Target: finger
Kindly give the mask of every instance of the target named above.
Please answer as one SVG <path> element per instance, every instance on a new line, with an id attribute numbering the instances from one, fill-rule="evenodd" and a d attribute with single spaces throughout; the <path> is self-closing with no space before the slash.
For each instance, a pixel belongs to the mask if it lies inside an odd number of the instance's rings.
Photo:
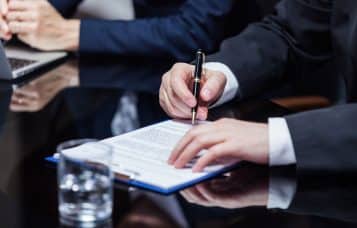
<path id="1" fill-rule="evenodd" d="M 174 164 L 177 160 L 180 155 L 184 151 L 186 147 L 194 138 L 207 132 L 213 131 L 214 129 L 213 130 L 214 125 L 212 124 L 207 124 L 203 125 L 200 125 L 193 128 L 189 131 L 185 135 L 178 143 L 173 150 L 173 151 L 169 159 L 169 164 Z"/>
<path id="2" fill-rule="evenodd" d="M 183 118 L 181 117 L 185 115 L 181 112 L 181 111 L 174 107 L 169 98 L 165 90 L 163 90 L 162 95 L 162 102 L 161 100 L 162 106 L 163 108 L 168 115 L 173 118 Z"/>
<path id="3" fill-rule="evenodd" d="M 208 149 L 206 153 L 200 158 L 198 160 L 194 166 L 192 170 L 194 171 L 192 172 L 202 172 L 204 169 L 206 167 L 210 164 L 215 162 L 216 160 L 224 157 L 228 157 L 230 155 L 229 153 L 229 149 L 227 144 L 223 142 L 224 143 L 217 144 Z"/>
<path id="4" fill-rule="evenodd" d="M 202 121 L 207 119 L 208 117 L 208 107 L 204 106 L 199 106 L 197 112 L 197 117 L 199 120 L 203 120 Z"/>
<path id="5" fill-rule="evenodd" d="M 195 127 L 186 133 L 184 137 L 179 141 L 173 150 L 169 158 L 168 162 L 169 164 L 173 164 L 177 159 L 179 155 L 183 152 L 183 149 L 187 146 L 190 141 L 192 141 L 194 137 L 202 132 L 204 132 L 204 129 L 206 125 L 201 125 Z"/>
<path id="6" fill-rule="evenodd" d="M 13 1 L 9 1 L 8 6 L 8 10 L 11 11 L 22 11 L 33 10 L 35 5 L 33 1 L 17 1 L 11 0 Z"/>
<path id="7" fill-rule="evenodd" d="M 189 118 L 191 114 L 190 110 L 192 109 L 188 106 L 178 98 L 178 97 L 174 92 L 170 86 L 168 86 L 165 91 L 167 91 L 168 98 L 174 109 L 177 109 L 181 114 L 182 112 L 182 116 L 179 117 L 181 118 L 185 118 L 185 119 Z"/>
<path id="8" fill-rule="evenodd" d="M 36 23 L 32 22 L 26 22 L 28 21 L 21 22 L 15 21 L 11 21 L 8 25 L 11 32 L 14 33 L 24 34 L 28 33 L 32 33 L 36 31 Z"/>
<path id="9" fill-rule="evenodd" d="M 186 190 L 181 192 L 181 194 L 188 202 L 194 204 L 192 203 L 196 203 L 196 201 L 194 195 L 192 191 L 192 188 L 188 188 L 190 189 L 186 189 Z"/>
<path id="10" fill-rule="evenodd" d="M 193 95 L 189 88 L 190 88 L 190 83 L 192 79 L 192 76 L 193 66 L 186 64 L 176 64 L 171 71 L 169 76 L 170 84 L 171 87 L 174 92 L 179 98 L 182 101 L 188 106 L 192 108 L 196 105 L 196 99 Z"/>
<path id="11" fill-rule="evenodd" d="M 163 78 L 163 82 L 162 85 L 167 95 L 167 100 L 168 98 L 173 108 L 175 109 L 177 108 L 180 112 L 184 114 L 187 113 L 179 118 L 188 118 L 189 116 L 189 107 L 180 100 L 174 92 L 170 84 L 171 83 L 169 75 L 167 75 Z"/>
<path id="12" fill-rule="evenodd" d="M 25 111 L 29 105 L 29 104 L 28 100 L 24 99 L 22 96 L 18 96 L 13 94 L 12 98 L 11 99 L 10 106 L 10 110 L 13 111 Z"/>
<path id="13" fill-rule="evenodd" d="M 19 88 L 15 90 L 14 89 L 14 94 L 19 95 L 33 99 L 38 99 L 40 97 L 37 91 L 35 91 L 32 89 L 24 87 L 20 88 Z"/>
<path id="14" fill-rule="evenodd" d="M 6 40 L 12 39 L 10 38 L 12 37 L 8 24 L 5 22 L 7 21 L 5 21 L 0 18 L 0 34 L 1 38 L 5 39 Z"/>
<path id="15" fill-rule="evenodd" d="M 203 150 L 208 148 L 216 144 L 220 143 L 225 139 L 220 135 L 222 134 L 218 134 L 214 131 L 208 133 L 195 138 L 184 148 L 184 152 L 179 155 L 174 165 L 175 165 L 176 168 L 182 168 L 189 162 L 198 154 Z"/>
<path id="16" fill-rule="evenodd" d="M 190 200 L 187 200 L 191 203 L 197 203 L 195 204 L 199 203 L 200 204 L 205 202 L 206 200 L 200 193 L 196 188 L 196 186 L 195 186 L 193 187 L 192 187 L 188 189 L 186 189 L 184 195 Z"/>
<path id="17" fill-rule="evenodd" d="M 169 99 L 168 91 L 168 87 L 170 87 L 168 78 L 170 74 L 166 73 L 162 78 L 162 82 L 160 88 L 160 96 L 159 94 L 160 104 L 161 106 L 170 117 L 176 118 L 176 114 L 177 110 L 175 110 L 170 98 Z"/>
<path id="18" fill-rule="evenodd" d="M 6 19 L 9 21 L 35 21 L 36 19 L 36 14 L 34 12 L 30 11 L 21 12 L 17 11 L 11 11 L 6 15 Z"/>
<path id="19" fill-rule="evenodd" d="M 173 95 L 168 95 L 170 101 L 174 110 L 178 110 L 175 112 L 180 113 L 176 115 L 176 116 L 181 119 L 187 119 L 191 117 L 191 109 L 186 106 L 186 104 L 182 103 L 178 98 L 176 95 L 172 94 Z"/>
<path id="20" fill-rule="evenodd" d="M 224 90 L 226 83 L 226 78 L 222 73 L 214 71 L 209 71 L 207 74 L 205 83 L 203 84 L 200 96 L 203 101 L 210 103 L 214 101 L 221 96 Z"/>
<path id="21" fill-rule="evenodd" d="M 191 200 L 190 195 L 186 192 L 189 190 L 183 190 L 185 191 L 180 191 L 180 194 L 186 201 L 191 202 Z"/>
<path id="22" fill-rule="evenodd" d="M 7 14 L 8 10 L 8 0 L 0 0 L 0 5 L 1 9 L 0 10 L 2 15 L 3 15 Z"/>
<path id="23" fill-rule="evenodd" d="M 27 105 L 24 104 L 10 103 L 10 110 L 14 112 L 21 112 L 26 110 Z"/>
<path id="24" fill-rule="evenodd" d="M 201 184 L 197 185 L 197 191 L 209 201 L 211 202 L 215 201 L 215 199 L 219 198 L 219 194 L 216 193 L 209 185 L 209 183 L 205 184 Z"/>
<path id="25" fill-rule="evenodd" d="M 17 95 L 14 94 L 11 100 L 10 106 L 10 110 L 13 111 L 21 112 L 25 111 L 29 112 L 33 112 L 39 109 L 39 105 L 38 100 L 30 99 L 27 97 L 25 97 Z"/>
<path id="26" fill-rule="evenodd" d="M 35 100 L 33 99 L 28 97 L 21 94 L 13 93 L 12 97 L 12 101 L 16 102 L 15 103 L 23 105 L 24 104 L 28 105 L 29 104 Z"/>

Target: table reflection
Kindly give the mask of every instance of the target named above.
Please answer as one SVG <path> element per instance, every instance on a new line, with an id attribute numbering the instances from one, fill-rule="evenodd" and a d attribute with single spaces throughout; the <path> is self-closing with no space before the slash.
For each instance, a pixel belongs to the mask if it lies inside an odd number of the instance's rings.
<path id="1" fill-rule="evenodd" d="M 14 112 L 36 112 L 42 110 L 49 102 L 53 100 L 58 93 L 67 88 L 79 86 L 79 72 L 78 67 L 76 61 L 70 61 L 46 73 L 40 77 L 19 86 L 16 86 L 13 91 L 12 98 L 11 96 L 10 110 Z"/>
<path id="2" fill-rule="evenodd" d="M 265 209 L 268 205 L 269 198 L 272 193 L 272 188 L 279 189 L 286 189 L 287 185 L 293 185 L 295 189 L 289 200 L 288 208 L 284 209 L 272 210 L 271 212 L 278 212 L 285 213 L 295 216 L 309 216 L 304 219 L 306 224 L 320 224 L 328 221 L 329 227 L 339 227 L 342 223 L 347 227 L 354 227 L 357 223 L 357 183 L 353 180 L 357 177 L 354 175 L 339 175 L 339 174 L 327 176 L 314 174 L 310 176 L 305 174 L 301 176 L 295 174 L 294 167 L 266 169 L 267 168 L 248 165 L 248 167 L 243 167 L 224 176 L 192 187 L 181 192 L 184 199 L 191 204 L 200 206 L 197 210 L 204 214 L 203 218 L 208 220 L 218 214 L 229 215 L 228 220 L 234 221 L 234 219 L 245 215 L 245 211 L 241 209 L 258 207 Z M 281 197 L 286 198 L 285 191 L 280 191 Z M 212 211 L 203 209 L 212 207 Z M 237 221 L 236 224 L 245 223 Z M 314 218 L 322 218 L 317 220 Z"/>
<path id="3" fill-rule="evenodd" d="M 268 203 L 269 185 L 269 170 L 266 168 L 252 168 L 243 167 L 236 171 L 229 173 L 222 177 L 200 184 L 179 193 L 189 202 L 207 207 L 220 207 L 230 209 L 234 209 L 255 206 L 261 206 L 266 207 Z"/>

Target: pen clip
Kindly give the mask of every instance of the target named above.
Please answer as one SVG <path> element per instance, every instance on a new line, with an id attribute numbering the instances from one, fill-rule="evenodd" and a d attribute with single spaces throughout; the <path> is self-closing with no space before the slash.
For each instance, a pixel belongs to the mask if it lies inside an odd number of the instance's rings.
<path id="1" fill-rule="evenodd" d="M 199 49 L 196 54 L 195 67 L 192 71 L 192 78 L 196 79 L 194 78 L 198 77 L 201 78 L 201 76 L 206 74 L 206 69 L 202 66 L 205 64 L 206 60 L 206 56 L 204 52 L 200 49 Z M 199 68 L 201 68 L 201 71 L 199 75 L 197 73 Z M 200 67 L 198 67 L 199 65 Z"/>
<path id="2" fill-rule="evenodd" d="M 205 69 L 204 65 L 206 62 L 206 56 L 204 52 L 202 52 L 202 59 L 203 57 L 202 66 L 202 74 L 205 75 L 206 75 L 206 67 Z"/>

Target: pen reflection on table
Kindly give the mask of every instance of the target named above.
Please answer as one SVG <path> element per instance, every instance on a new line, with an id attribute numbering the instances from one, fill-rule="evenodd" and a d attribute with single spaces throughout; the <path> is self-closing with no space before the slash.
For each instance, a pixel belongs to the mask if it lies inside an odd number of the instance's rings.
<path id="1" fill-rule="evenodd" d="M 15 87 L 11 98 L 10 106 L 10 110 L 14 112 L 36 112 L 42 110 L 50 101 L 54 99 L 56 95 L 66 88 L 72 87 L 79 86 L 79 77 L 78 68 L 75 63 L 65 63 L 57 68 L 26 84 L 21 86 Z"/>

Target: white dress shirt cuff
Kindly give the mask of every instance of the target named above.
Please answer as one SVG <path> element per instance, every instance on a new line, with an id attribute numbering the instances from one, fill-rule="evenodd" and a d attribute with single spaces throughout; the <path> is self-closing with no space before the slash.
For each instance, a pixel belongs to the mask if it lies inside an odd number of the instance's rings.
<path id="1" fill-rule="evenodd" d="M 290 165 L 296 163 L 296 157 L 293 145 L 291 136 L 285 118 L 269 118 L 269 162 L 270 166 Z M 296 182 L 291 180 L 277 177 L 271 177 L 269 182 L 268 209 L 277 208 L 284 209 L 288 208 L 292 200 L 296 190 Z"/>
<path id="2" fill-rule="evenodd" d="M 270 166 L 278 166 L 296 164 L 296 157 L 294 149 L 292 140 L 288 126 L 284 118 L 270 118 L 269 121 L 269 162 Z"/>
<path id="3" fill-rule="evenodd" d="M 287 178 L 280 177 L 276 177 L 272 176 L 269 181 L 269 186 L 268 203 L 267 208 L 270 209 L 287 209 L 290 205 L 295 194 L 297 185 L 295 180 Z"/>
<path id="4" fill-rule="evenodd" d="M 208 62 L 210 63 L 205 63 L 203 67 L 206 69 L 216 71 L 222 72 L 226 77 L 227 81 L 224 91 L 222 95 L 211 107 L 215 107 L 223 104 L 231 100 L 235 97 L 237 93 L 239 88 L 239 84 L 235 76 L 231 70 L 230 71 L 229 67 L 222 63 L 216 62 Z"/>

